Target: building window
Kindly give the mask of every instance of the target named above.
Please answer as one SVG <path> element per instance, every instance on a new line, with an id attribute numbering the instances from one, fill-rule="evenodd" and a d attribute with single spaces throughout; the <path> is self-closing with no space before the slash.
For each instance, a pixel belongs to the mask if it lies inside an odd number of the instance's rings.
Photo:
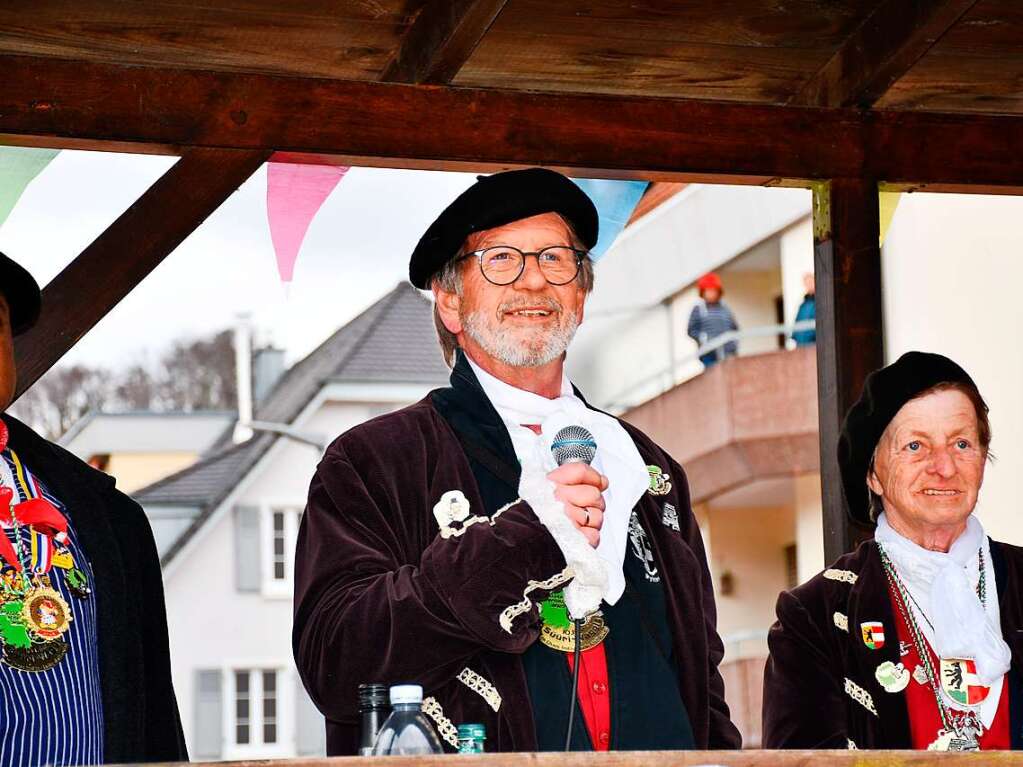
<path id="1" fill-rule="evenodd" d="M 250 670 L 236 670 L 235 675 L 235 745 L 248 745 L 250 741 L 251 702 L 250 693 Z"/>
<path id="2" fill-rule="evenodd" d="M 276 687 L 277 675 L 276 671 L 263 671 L 263 688 L 262 692 L 263 708 L 263 744 L 272 744 L 277 742 L 277 691 Z"/>
<path id="3" fill-rule="evenodd" d="M 286 708 L 287 701 L 281 701 L 283 672 L 277 669 L 265 669 L 242 668 L 233 670 L 233 706 L 230 710 L 233 714 L 233 721 L 229 722 L 228 732 L 233 733 L 233 740 L 230 744 L 228 758 L 264 755 L 270 756 L 287 755 L 283 752 L 281 712 Z"/>
<path id="4" fill-rule="evenodd" d="M 263 507 L 261 571 L 262 569 L 263 596 L 286 598 L 291 598 L 293 594 L 292 584 L 295 552 L 301 512 L 300 508 L 274 505 Z"/>
<path id="5" fill-rule="evenodd" d="M 278 510 L 272 512 L 272 550 L 273 580 L 282 581 L 286 579 L 286 537 L 285 526 L 286 512 Z"/>

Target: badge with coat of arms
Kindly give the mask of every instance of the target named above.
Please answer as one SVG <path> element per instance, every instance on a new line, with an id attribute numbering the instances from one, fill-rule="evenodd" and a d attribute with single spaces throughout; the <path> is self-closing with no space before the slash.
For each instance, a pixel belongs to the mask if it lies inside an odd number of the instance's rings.
<path id="1" fill-rule="evenodd" d="M 884 647 L 885 639 L 884 628 L 882 622 L 872 621 L 861 623 L 861 634 L 865 646 L 872 650 L 878 650 Z"/>
<path id="2" fill-rule="evenodd" d="M 940 663 L 940 676 L 942 689 L 949 698 L 962 705 L 978 705 L 985 700 L 989 692 L 990 688 L 982 684 L 976 673 L 975 661 L 971 659 L 949 658 L 941 658 Z"/>

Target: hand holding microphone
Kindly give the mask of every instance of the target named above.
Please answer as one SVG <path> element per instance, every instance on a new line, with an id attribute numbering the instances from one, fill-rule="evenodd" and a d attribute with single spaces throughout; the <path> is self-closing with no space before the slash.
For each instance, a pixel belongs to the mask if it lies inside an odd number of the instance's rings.
<path id="1" fill-rule="evenodd" d="M 600 530 L 603 524 L 605 505 L 602 493 L 608 486 L 608 480 L 589 465 L 595 456 L 596 444 L 590 432 L 581 426 L 568 426 L 557 432 L 551 448 L 559 467 L 547 475 L 547 479 L 555 484 L 555 498 L 564 505 L 566 515 L 577 529 L 584 535 L 591 546 L 596 548 L 600 540 Z"/>

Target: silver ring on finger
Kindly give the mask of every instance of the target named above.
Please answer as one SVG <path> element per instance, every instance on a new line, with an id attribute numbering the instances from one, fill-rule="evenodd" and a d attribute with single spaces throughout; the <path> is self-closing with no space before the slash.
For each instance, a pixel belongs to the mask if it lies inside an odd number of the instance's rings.
<path id="1" fill-rule="evenodd" d="M 590 512 L 588 508 L 584 508 L 585 518 L 583 525 L 585 527 L 589 527 L 590 523 Z"/>

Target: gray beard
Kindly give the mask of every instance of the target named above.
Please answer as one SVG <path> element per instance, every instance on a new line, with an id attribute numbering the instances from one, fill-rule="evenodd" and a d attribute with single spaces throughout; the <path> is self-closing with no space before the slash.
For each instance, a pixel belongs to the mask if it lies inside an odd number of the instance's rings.
<path id="1" fill-rule="evenodd" d="M 460 317 L 464 331 L 488 354 L 511 367 L 539 367 L 555 360 L 565 353 L 578 328 L 578 321 L 575 314 L 568 314 L 564 323 L 551 332 L 529 339 L 533 343 L 525 344 L 512 334 L 504 333 L 491 316 L 482 312 L 473 312 Z"/>

